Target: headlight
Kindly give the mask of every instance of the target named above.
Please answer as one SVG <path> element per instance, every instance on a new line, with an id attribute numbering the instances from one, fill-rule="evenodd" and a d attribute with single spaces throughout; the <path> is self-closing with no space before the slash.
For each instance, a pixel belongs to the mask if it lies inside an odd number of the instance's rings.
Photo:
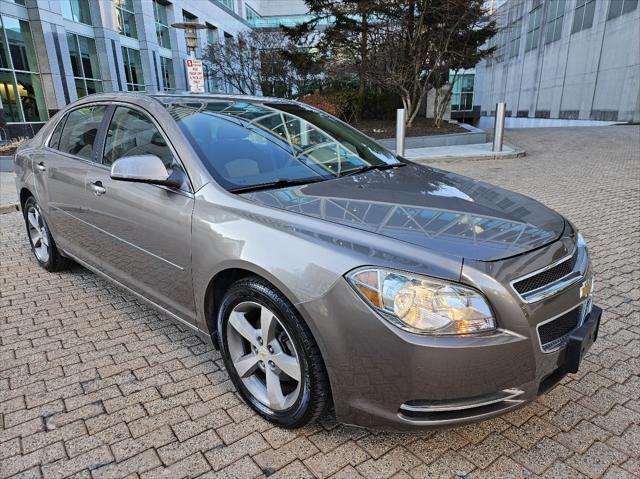
<path id="1" fill-rule="evenodd" d="M 495 329 L 495 322 L 489 305 L 480 293 L 467 287 L 437 279 L 398 271 L 376 268 L 362 268 L 349 273 L 346 278 L 355 290 L 387 320 L 404 329 L 423 334 L 444 335 L 466 334 L 489 331 Z"/>

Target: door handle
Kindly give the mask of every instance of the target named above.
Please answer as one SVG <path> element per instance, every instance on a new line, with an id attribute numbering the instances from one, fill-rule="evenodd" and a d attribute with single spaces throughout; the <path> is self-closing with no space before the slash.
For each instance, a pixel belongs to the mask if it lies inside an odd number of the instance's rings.
<path id="1" fill-rule="evenodd" d="M 45 162 L 40 162 L 36 164 L 36 166 L 37 170 L 41 172 L 45 172 L 46 171 L 46 167 L 44 163 Z"/>
<path id="2" fill-rule="evenodd" d="M 100 196 L 106 193 L 106 189 L 102 186 L 102 182 L 100 181 L 95 181 L 88 184 L 90 190 L 93 191 L 96 196 Z"/>

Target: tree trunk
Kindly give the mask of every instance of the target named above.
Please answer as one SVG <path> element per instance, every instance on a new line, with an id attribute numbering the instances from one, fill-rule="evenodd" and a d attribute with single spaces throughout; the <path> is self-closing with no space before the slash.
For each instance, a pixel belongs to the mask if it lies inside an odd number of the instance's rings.
<path id="1" fill-rule="evenodd" d="M 361 27 L 360 51 L 361 61 L 359 72 L 359 85 L 357 101 L 356 116 L 356 121 L 359 122 L 362 120 L 366 89 L 366 80 L 365 80 L 367 69 L 368 57 L 367 59 L 368 49 L 368 17 L 367 12 L 363 10 L 361 13 L 362 16 Z"/>

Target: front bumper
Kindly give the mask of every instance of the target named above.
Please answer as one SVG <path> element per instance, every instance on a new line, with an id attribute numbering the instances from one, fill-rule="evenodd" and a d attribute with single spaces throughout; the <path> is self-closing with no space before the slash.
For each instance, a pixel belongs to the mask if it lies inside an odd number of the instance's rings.
<path id="1" fill-rule="evenodd" d="M 362 301 L 345 281 L 340 280 L 324 298 L 299 305 L 303 313 L 313 324 L 330 376 L 336 416 L 339 421 L 371 428 L 406 430 L 449 426 L 476 421 L 502 414 L 534 399 L 556 384 L 569 372 L 575 372 L 580 361 L 597 336 L 601 310 L 594 306 L 584 324 L 572 333 L 567 346 L 551 353 L 540 350 L 535 324 L 528 324 L 526 328 L 504 328 L 489 334 L 460 337 L 438 337 L 417 335 L 403 331 L 380 318 Z M 510 312 L 518 316 L 513 323 L 527 323 L 522 311 L 516 308 Z M 551 311 L 561 306 L 551 304 Z"/>

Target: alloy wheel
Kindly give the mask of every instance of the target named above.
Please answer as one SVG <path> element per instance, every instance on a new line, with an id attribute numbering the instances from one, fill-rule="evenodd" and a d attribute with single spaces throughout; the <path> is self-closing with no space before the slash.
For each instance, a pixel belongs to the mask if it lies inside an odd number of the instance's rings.
<path id="1" fill-rule="evenodd" d="M 237 374 L 248 391 L 261 403 L 275 411 L 282 411 L 291 407 L 296 401 L 300 393 L 302 372 L 298 355 L 290 335 L 283 324 L 269 308 L 254 302 L 242 302 L 234 307 L 229 317 L 227 331 L 227 340 L 230 358 Z"/>
<path id="2" fill-rule="evenodd" d="M 30 240 L 36 256 L 41 263 L 46 263 L 49 259 L 50 253 L 49 236 L 47 226 L 38 209 L 36 206 L 31 206 L 27 212 L 28 227 Z"/>

